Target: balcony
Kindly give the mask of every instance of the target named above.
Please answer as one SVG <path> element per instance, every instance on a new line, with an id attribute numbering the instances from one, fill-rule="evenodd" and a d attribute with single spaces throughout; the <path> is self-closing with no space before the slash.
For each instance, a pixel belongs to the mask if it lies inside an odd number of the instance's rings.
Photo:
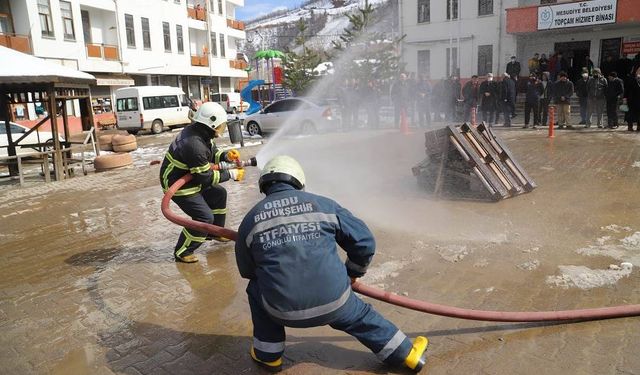
<path id="1" fill-rule="evenodd" d="M 231 19 L 227 19 L 227 26 L 234 29 L 238 30 L 243 31 L 245 30 L 245 26 L 244 22 L 236 20 Z"/>
<path id="2" fill-rule="evenodd" d="M 191 55 L 191 65 L 193 66 L 197 66 L 208 67 L 209 65 L 209 60 L 207 55 Z"/>
<path id="3" fill-rule="evenodd" d="M 119 59 L 118 46 L 99 44 L 86 44 L 87 54 L 88 58 L 95 58 L 104 60 L 109 61 L 118 61 Z"/>
<path id="4" fill-rule="evenodd" d="M 247 69 L 248 65 L 244 60 L 240 60 L 236 59 L 237 60 L 230 60 L 229 62 L 230 68 L 234 69 L 245 70 Z"/>
<path id="5" fill-rule="evenodd" d="M 199 5 L 194 6 L 196 7 L 189 7 L 187 8 L 188 18 L 201 21 L 206 21 L 206 9 Z"/>
<path id="6" fill-rule="evenodd" d="M 20 52 L 28 54 L 32 53 L 29 37 L 24 35 L 11 34 L 5 33 L 0 33 L 0 46 L 2 46 L 13 49 Z"/>

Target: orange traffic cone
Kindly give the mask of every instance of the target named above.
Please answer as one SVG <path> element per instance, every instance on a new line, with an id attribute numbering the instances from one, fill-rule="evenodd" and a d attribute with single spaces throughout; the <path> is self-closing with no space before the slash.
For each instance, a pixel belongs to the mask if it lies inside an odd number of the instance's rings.
<path id="1" fill-rule="evenodd" d="M 400 119 L 400 126 L 401 132 L 403 135 L 407 135 L 411 134 L 409 130 L 408 121 L 406 112 L 405 108 L 401 110 Z"/>

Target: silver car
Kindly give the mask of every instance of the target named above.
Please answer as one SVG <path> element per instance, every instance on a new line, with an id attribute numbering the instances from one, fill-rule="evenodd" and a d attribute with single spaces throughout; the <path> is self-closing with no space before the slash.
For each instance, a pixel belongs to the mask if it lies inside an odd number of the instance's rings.
<path id="1" fill-rule="evenodd" d="M 259 112 L 248 116 L 244 120 L 244 124 L 247 132 L 252 135 L 274 132 L 279 130 L 284 126 L 288 127 L 287 131 L 293 134 L 311 134 L 323 131 L 334 130 L 336 126 L 332 113 L 332 109 L 327 103 L 320 99 L 302 98 L 288 98 L 276 101 L 267 106 Z"/>

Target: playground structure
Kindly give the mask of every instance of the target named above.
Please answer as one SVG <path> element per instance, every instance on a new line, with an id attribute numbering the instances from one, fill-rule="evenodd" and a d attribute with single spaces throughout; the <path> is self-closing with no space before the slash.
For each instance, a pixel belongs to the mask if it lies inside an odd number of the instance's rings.
<path id="1" fill-rule="evenodd" d="M 240 81 L 238 84 L 242 100 L 246 102 L 250 105 L 246 112 L 247 115 L 255 113 L 265 106 L 276 100 L 287 98 L 293 94 L 290 90 L 285 89 L 282 84 L 283 75 L 282 66 L 283 52 L 276 50 L 263 50 L 257 52 L 254 58 L 254 63 L 248 70 L 249 79 Z"/>

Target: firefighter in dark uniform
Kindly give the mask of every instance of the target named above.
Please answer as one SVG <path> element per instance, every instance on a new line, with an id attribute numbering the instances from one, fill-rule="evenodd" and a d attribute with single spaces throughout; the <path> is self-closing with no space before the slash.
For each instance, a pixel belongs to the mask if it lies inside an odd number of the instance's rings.
<path id="1" fill-rule="evenodd" d="M 238 181 L 242 180 L 244 176 L 244 170 L 240 169 L 224 170 L 213 170 L 210 163 L 231 162 L 240 162 L 240 155 L 237 150 L 223 151 L 217 149 L 213 139 L 220 136 L 226 130 L 227 120 L 227 113 L 218 103 L 208 102 L 202 105 L 193 117 L 193 123 L 186 127 L 182 131 L 171 144 L 163 161 L 160 172 L 160 180 L 164 193 L 176 180 L 185 175 L 191 173 L 194 179 L 177 191 L 172 200 L 188 215 L 194 220 L 224 227 L 227 210 L 226 206 L 227 194 L 226 190 L 219 184 L 231 179 Z M 174 251 L 176 261 L 191 263 L 197 262 L 198 258 L 192 253 L 208 239 L 212 239 L 225 242 L 229 239 L 218 237 L 208 238 L 206 233 L 198 232 L 191 229 L 183 228 Z"/>
<path id="2" fill-rule="evenodd" d="M 405 364 L 409 368 L 419 371 L 426 360 L 424 355 L 428 342 L 425 337 L 417 337 L 413 345 L 403 332 L 355 295 L 351 288 L 351 283 L 365 274 L 375 251 L 375 240 L 367 225 L 331 199 L 304 192 L 305 178 L 302 168 L 292 157 L 277 156 L 266 164 L 259 180 L 260 191 L 267 197 L 253 207 L 241 223 L 235 249 L 238 268 L 242 277 L 249 279 L 247 291 L 253 323 L 253 339 L 250 354 L 254 361 L 272 370 L 280 370 L 285 346 L 285 326 L 303 328 L 327 325 L 350 334 L 370 349 L 382 361 L 391 365 Z M 338 256 L 337 244 L 347 252 L 347 260 L 344 264 Z"/>

